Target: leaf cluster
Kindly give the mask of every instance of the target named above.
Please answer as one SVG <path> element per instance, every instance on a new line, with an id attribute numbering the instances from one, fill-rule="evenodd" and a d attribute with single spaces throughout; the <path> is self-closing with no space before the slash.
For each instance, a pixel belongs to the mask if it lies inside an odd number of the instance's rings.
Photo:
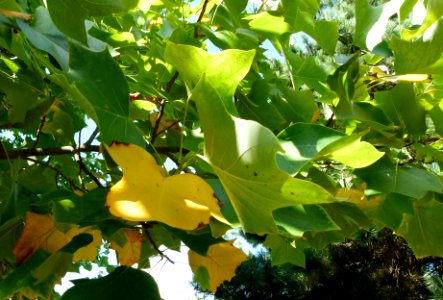
<path id="1" fill-rule="evenodd" d="M 66 272 L 96 259 L 95 247 L 107 244 L 118 253 L 118 267 L 102 280 L 79 283 L 67 295 L 71 297 L 84 286 L 102 286 L 125 273 L 130 278 L 115 288 L 130 289 L 137 281 L 145 285 L 152 300 L 160 297 L 150 275 L 134 270 L 148 268 L 150 257 L 158 255 L 169 260 L 160 249 L 187 246 L 195 279 L 213 291 L 225 280 L 229 280 L 246 255 L 225 238 L 230 229 L 260 236 L 264 247 L 271 249 L 272 264 L 306 266 L 305 249 L 320 249 L 332 243 L 344 241 L 363 228 L 389 228 L 407 240 L 416 257 L 443 256 L 443 240 L 440 217 L 443 212 L 442 149 L 443 119 L 441 42 L 443 6 L 439 1 L 343 1 L 308 0 L 263 1 L 258 7 L 251 1 L 101 0 L 81 1 L 3 0 L 0 7 L 0 297 L 56 299 L 52 287 Z M 416 22 L 416 5 L 424 5 L 424 20 Z M 302 37 L 309 37 L 308 51 L 296 50 L 304 45 Z M 342 26 L 341 18 L 356 26 Z"/>

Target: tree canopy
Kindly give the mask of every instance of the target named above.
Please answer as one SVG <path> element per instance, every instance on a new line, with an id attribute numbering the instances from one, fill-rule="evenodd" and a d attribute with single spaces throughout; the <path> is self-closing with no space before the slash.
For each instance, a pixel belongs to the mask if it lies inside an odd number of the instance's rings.
<path id="1" fill-rule="evenodd" d="M 224 235 L 232 228 L 261 237 L 263 246 L 269 248 L 274 266 L 288 263 L 306 267 L 305 249 L 318 249 L 353 236 L 360 228 L 388 228 L 406 240 L 416 257 L 443 256 L 443 183 L 442 179 L 443 147 L 443 46 L 443 4 L 440 0 L 366 1 L 282 0 L 278 1 L 216 0 L 2 0 L 0 8 L 0 298 L 57 299 L 53 287 L 67 271 L 101 258 L 96 249 L 111 248 L 118 253 L 118 265 L 107 277 L 78 281 L 60 299 L 132 299 L 136 298 L 161 299 L 154 278 L 139 269 L 149 268 L 149 257 L 163 255 L 160 246 L 176 250 L 183 244 L 189 247 L 189 263 L 200 286 L 212 291 L 235 275 L 235 270 L 248 256 Z"/>

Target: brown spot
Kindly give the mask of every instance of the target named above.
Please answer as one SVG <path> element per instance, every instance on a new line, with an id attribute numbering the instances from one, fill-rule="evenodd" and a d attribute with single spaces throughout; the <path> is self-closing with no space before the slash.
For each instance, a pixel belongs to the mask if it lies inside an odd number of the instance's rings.
<path id="1" fill-rule="evenodd" d="M 129 146 L 129 144 L 127 143 L 125 143 L 117 141 L 115 141 L 115 140 L 111 142 L 111 146 L 116 145 L 120 145 Z"/>
<path id="2" fill-rule="evenodd" d="M 160 184 L 158 183 L 154 184 L 157 186 L 155 187 L 160 187 Z"/>
<path id="3" fill-rule="evenodd" d="M 198 230 L 206 226 L 208 224 L 205 224 L 201 222 L 202 223 L 199 223 L 197 227 L 196 226 L 195 230 Z"/>
<path id="4" fill-rule="evenodd" d="M 258 174 L 255 170 L 253 173 L 253 176 L 258 176 Z"/>
<path id="5" fill-rule="evenodd" d="M 293 195 L 294 195 L 294 192 L 291 191 L 290 194 Z"/>
<path id="6" fill-rule="evenodd" d="M 246 168 L 249 168 L 249 165 L 245 165 Z"/>

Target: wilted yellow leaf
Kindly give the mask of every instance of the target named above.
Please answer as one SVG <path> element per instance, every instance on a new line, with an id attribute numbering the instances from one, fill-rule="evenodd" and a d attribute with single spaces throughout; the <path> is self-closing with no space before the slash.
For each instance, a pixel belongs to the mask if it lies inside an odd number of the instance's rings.
<path id="1" fill-rule="evenodd" d="M 188 252 L 189 264 L 193 272 L 195 273 L 199 267 L 203 267 L 208 271 L 209 277 L 209 286 L 211 291 L 215 292 L 220 285 L 226 280 L 229 280 L 235 276 L 235 270 L 241 263 L 247 259 L 247 257 L 245 253 L 232 245 L 232 242 L 227 242 L 223 243 L 220 243 L 210 246 L 206 256 L 202 256 L 191 250 Z"/>
<path id="2" fill-rule="evenodd" d="M 141 251 L 143 236 L 139 231 L 125 228 L 123 231 L 127 239 L 126 243 L 122 248 L 118 243 L 114 242 L 110 243 L 110 248 L 114 249 L 117 252 L 120 265 L 132 266 L 134 264 L 139 262 Z"/>
<path id="3" fill-rule="evenodd" d="M 78 226 L 74 226 L 65 233 L 62 232 L 56 229 L 52 217 L 47 215 L 43 215 L 27 212 L 26 215 L 25 225 L 19 239 L 14 247 L 13 252 L 16 257 L 17 263 L 20 264 L 35 252 L 39 248 L 52 253 L 56 252 L 72 240 L 73 237 L 81 233 L 90 233 L 93 237 L 93 241 L 88 245 L 77 250 L 74 254 L 73 261 L 78 261 L 82 259 L 95 260 L 97 253 L 97 248 L 102 242 L 101 233 L 97 230 L 87 227 L 79 228 Z"/>
<path id="4" fill-rule="evenodd" d="M 181 174 L 165 177 L 163 171 L 157 164 L 154 158 L 140 146 L 117 143 L 113 143 L 107 150 L 115 162 L 122 168 L 123 178 L 111 188 L 107 196 L 106 204 L 111 214 L 129 221 L 159 221 L 176 228 L 187 230 L 193 230 L 198 228 L 202 225 L 209 224 L 211 216 L 224 223 L 228 223 L 222 215 L 213 190 L 204 180 L 193 174 Z"/>

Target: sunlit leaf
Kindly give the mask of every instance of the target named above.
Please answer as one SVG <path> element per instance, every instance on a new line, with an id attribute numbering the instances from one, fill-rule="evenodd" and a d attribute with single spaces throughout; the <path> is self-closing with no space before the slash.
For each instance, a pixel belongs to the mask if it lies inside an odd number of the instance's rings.
<path id="1" fill-rule="evenodd" d="M 220 243 L 210 246 L 206 255 L 207 256 L 202 256 L 190 250 L 188 254 L 189 258 L 189 264 L 194 272 L 196 272 L 200 266 L 206 269 L 209 275 L 209 289 L 214 292 L 215 292 L 218 286 L 226 280 L 230 280 L 235 274 L 235 270 L 241 263 L 247 259 L 247 256 L 239 249 L 233 246 L 231 242 L 227 242 L 223 243 Z"/>
<path id="2" fill-rule="evenodd" d="M 287 128 L 282 132 L 278 136 L 285 151 L 285 154 L 279 154 L 279 164 L 287 171 L 292 174 L 296 174 L 304 166 L 311 161 L 320 160 L 332 160 L 340 162 L 354 168 L 361 168 L 370 165 L 379 159 L 384 153 L 378 151 L 368 142 L 361 141 L 362 136 L 367 133 L 364 132 L 347 136 L 342 133 L 320 125 L 297 123 Z"/>
<path id="3" fill-rule="evenodd" d="M 68 36 L 78 40 L 85 44 L 87 43 L 85 25 L 85 19 L 92 16 L 103 16 L 129 9 L 137 5 L 138 1 L 136 0 L 96 0 L 79 3 L 74 0 L 65 0 L 62 2 L 48 0 L 47 3 L 51 17 L 55 25 L 64 33 Z M 65 13 L 69 10 L 69 14 Z"/>
<path id="4" fill-rule="evenodd" d="M 201 178 L 193 174 L 182 174 L 165 177 L 164 172 L 157 164 L 155 160 L 150 154 L 139 146 L 115 143 L 106 149 L 114 160 L 122 169 L 124 174 L 122 179 L 111 188 L 107 196 L 106 204 L 112 214 L 130 221 L 159 221 L 174 227 L 192 231 L 202 225 L 209 224 L 211 216 L 223 222 L 227 222 L 221 214 L 218 202 L 211 187 Z"/>
<path id="5" fill-rule="evenodd" d="M 279 208 L 301 204 L 313 204 L 329 202 L 333 201 L 332 197 L 323 188 L 305 180 L 296 179 L 283 172 L 277 167 L 275 155 L 281 149 L 277 139 L 271 131 L 257 123 L 233 117 L 226 112 L 217 93 L 206 80 L 202 79 L 197 87 L 193 90 L 192 97 L 196 101 L 205 135 L 205 152 L 207 157 L 220 179 L 246 231 L 260 233 L 273 232 L 277 229 L 272 216 L 272 211 Z M 223 132 L 217 129 L 223 125 Z"/>

